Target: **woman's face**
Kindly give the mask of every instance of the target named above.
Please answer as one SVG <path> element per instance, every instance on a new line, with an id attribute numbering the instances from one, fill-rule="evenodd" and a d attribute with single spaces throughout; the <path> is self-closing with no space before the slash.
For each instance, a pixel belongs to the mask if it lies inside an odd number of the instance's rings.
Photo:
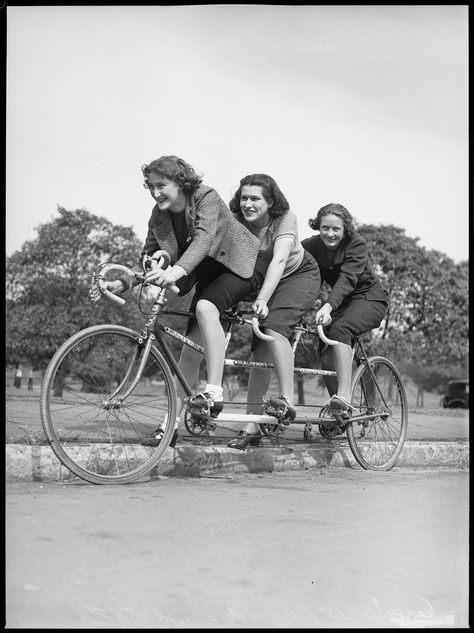
<path id="1" fill-rule="evenodd" d="M 240 209 L 246 221 L 257 226 L 263 226 L 270 221 L 269 209 L 271 208 L 272 203 L 269 204 L 263 196 L 262 187 L 258 185 L 243 185 L 240 197 Z"/>
<path id="2" fill-rule="evenodd" d="M 147 177 L 147 182 L 150 193 L 158 205 L 160 211 L 168 210 L 172 212 L 182 212 L 185 208 L 185 196 L 181 188 L 173 181 L 159 175 L 151 173 Z"/>
<path id="3" fill-rule="evenodd" d="M 329 214 L 321 218 L 319 230 L 321 239 L 327 248 L 333 249 L 337 248 L 344 236 L 344 227 L 342 219 L 340 217 L 333 214 Z"/>

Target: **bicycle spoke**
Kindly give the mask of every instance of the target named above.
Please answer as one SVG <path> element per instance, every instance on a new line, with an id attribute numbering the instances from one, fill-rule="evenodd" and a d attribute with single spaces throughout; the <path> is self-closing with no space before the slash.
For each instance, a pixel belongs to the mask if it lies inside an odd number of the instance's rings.
<path id="1" fill-rule="evenodd" d="M 176 399 L 173 379 L 166 363 L 157 350 L 152 348 L 140 378 L 135 380 L 142 351 L 133 332 L 119 326 L 94 326 L 70 339 L 60 350 L 48 369 L 42 393 L 42 419 L 46 434 L 59 459 L 74 473 L 94 483 L 110 483 L 130 481 L 149 470 L 166 448 L 172 433 L 167 433 L 162 447 L 144 447 L 139 444 L 144 437 L 175 415 Z"/>

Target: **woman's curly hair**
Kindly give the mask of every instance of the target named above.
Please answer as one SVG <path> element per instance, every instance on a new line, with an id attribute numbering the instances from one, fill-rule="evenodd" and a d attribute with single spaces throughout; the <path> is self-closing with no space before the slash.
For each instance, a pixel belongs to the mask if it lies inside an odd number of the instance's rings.
<path id="1" fill-rule="evenodd" d="M 175 182 L 185 193 L 192 193 L 202 184 L 202 177 L 196 174 L 194 168 L 181 158 L 173 155 L 163 156 L 147 164 L 142 165 L 141 167 L 144 178 L 144 187 L 148 188 L 148 177 L 151 173 Z"/>
<path id="2" fill-rule="evenodd" d="M 240 205 L 240 197 L 244 186 L 260 186 L 261 188 L 263 197 L 270 206 L 269 211 L 270 216 L 275 217 L 284 215 L 289 209 L 289 203 L 272 177 L 266 174 L 252 174 L 246 176 L 240 180 L 240 185 L 229 204 L 230 210 L 237 215 L 242 216 Z"/>
<path id="3" fill-rule="evenodd" d="M 346 238 L 351 236 L 356 232 L 358 227 L 357 222 L 347 209 L 343 205 L 336 203 L 330 203 L 320 208 L 315 218 L 309 220 L 309 226 L 314 230 L 319 230 L 322 218 L 331 214 L 342 219 L 344 232 L 343 237 Z"/>

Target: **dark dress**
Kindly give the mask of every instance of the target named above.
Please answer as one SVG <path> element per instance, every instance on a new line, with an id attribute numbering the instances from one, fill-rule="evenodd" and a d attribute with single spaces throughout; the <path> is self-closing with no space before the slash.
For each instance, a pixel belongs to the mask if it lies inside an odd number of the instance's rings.
<path id="1" fill-rule="evenodd" d="M 366 242 L 357 232 L 351 236 L 343 239 L 335 250 L 331 250 L 325 246 L 318 234 L 302 241 L 304 248 L 312 255 L 319 265 L 322 282 L 326 281 L 331 290 L 326 300 L 333 308 L 331 315 L 332 323 L 324 329 L 329 338 L 352 346 L 356 337 L 379 326 L 385 316 L 388 305 L 388 296 L 372 269 L 369 259 Z"/>

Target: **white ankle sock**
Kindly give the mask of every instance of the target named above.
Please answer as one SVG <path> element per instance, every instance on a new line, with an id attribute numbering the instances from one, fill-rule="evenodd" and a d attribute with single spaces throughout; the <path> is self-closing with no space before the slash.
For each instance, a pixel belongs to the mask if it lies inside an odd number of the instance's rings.
<path id="1" fill-rule="evenodd" d="M 204 391 L 207 392 L 211 393 L 215 401 L 219 401 L 217 402 L 223 401 L 223 390 L 222 386 L 218 385 L 215 385 L 207 383 Z"/>
<path id="2" fill-rule="evenodd" d="M 166 426 L 168 421 L 168 416 L 169 415 L 165 414 L 165 418 L 163 423 L 162 426 L 163 429 L 167 427 Z M 180 417 L 178 416 L 177 415 L 175 422 L 174 428 L 177 429 L 180 421 Z"/>

